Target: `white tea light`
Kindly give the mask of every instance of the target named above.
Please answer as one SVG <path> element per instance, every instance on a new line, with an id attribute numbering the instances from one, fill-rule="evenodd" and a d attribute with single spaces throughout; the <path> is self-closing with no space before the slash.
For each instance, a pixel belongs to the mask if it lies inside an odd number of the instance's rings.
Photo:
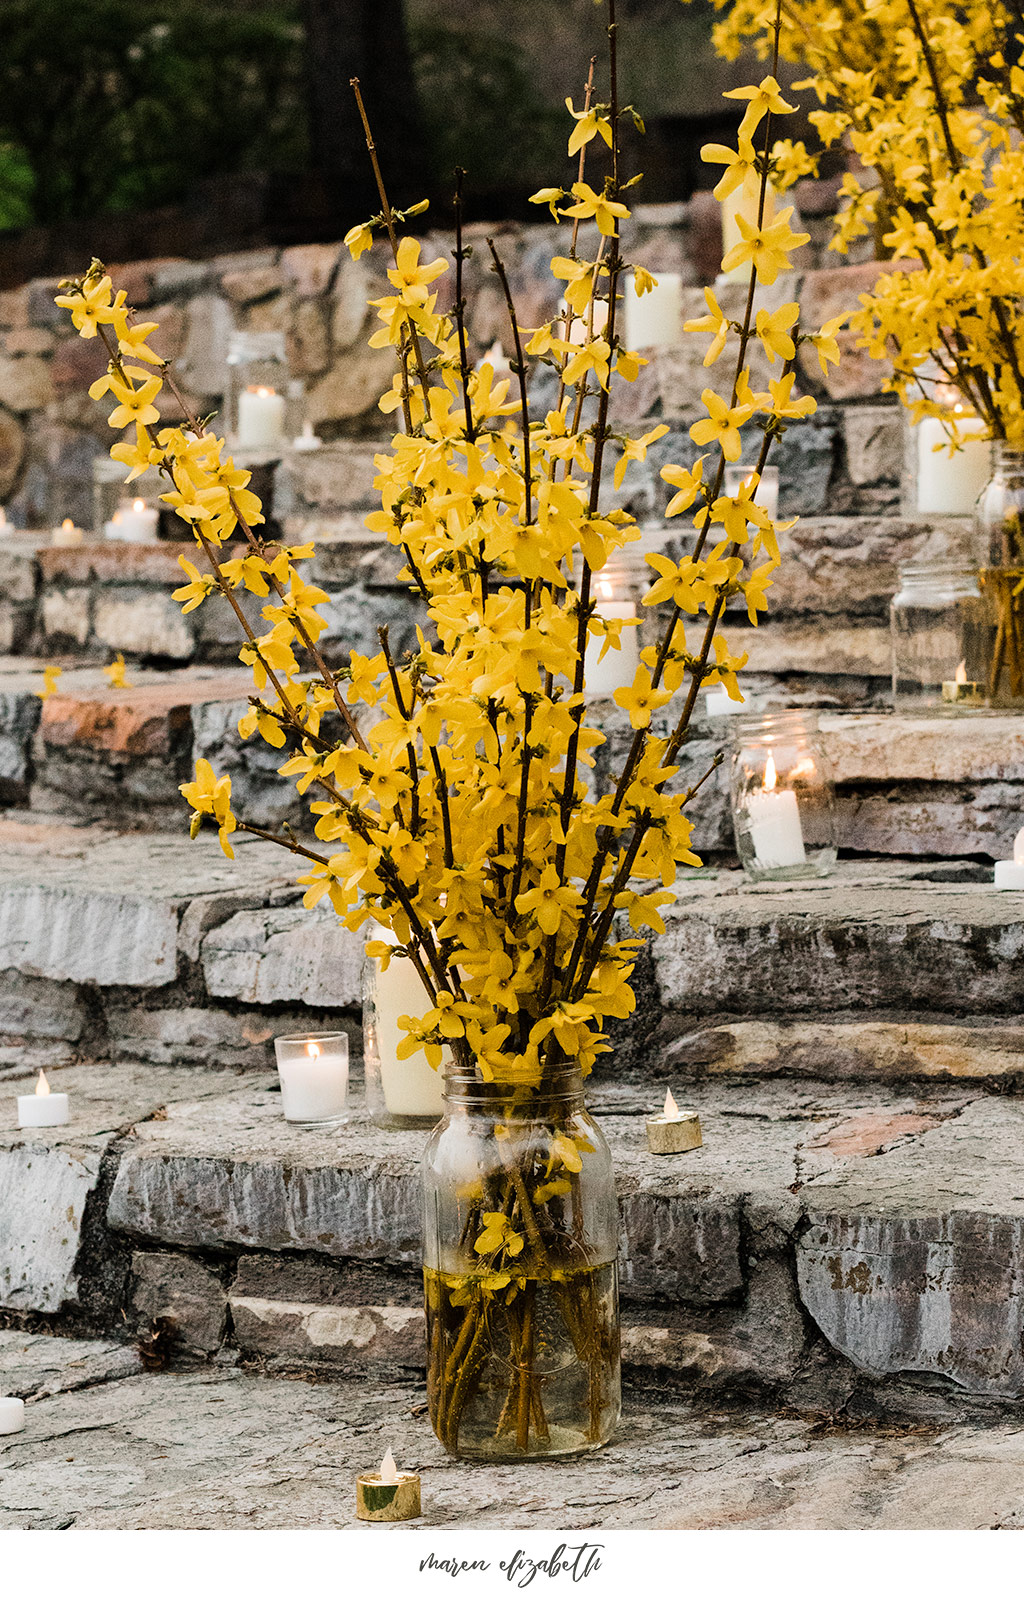
<path id="1" fill-rule="evenodd" d="M 53 529 L 51 536 L 51 544 L 55 547 L 74 547 L 82 544 L 84 537 L 83 530 L 75 526 L 71 518 L 65 518 L 59 527 Z"/>
<path id="2" fill-rule="evenodd" d="M 1005 890 L 1024 890 L 1024 827 L 1015 836 L 1013 851 L 1013 859 L 995 862 L 994 883 L 996 889 Z"/>
<path id="3" fill-rule="evenodd" d="M 23 1400 L 13 1397 L 0 1397 L 0 1435 L 12 1434 L 23 1430 L 25 1426 L 25 1405 Z"/>
<path id="4" fill-rule="evenodd" d="M 149 543 L 156 541 L 159 518 L 159 512 L 154 508 L 148 507 L 144 499 L 138 498 L 132 502 L 121 506 L 105 529 L 108 538 L 137 543 Z"/>
<path id="5" fill-rule="evenodd" d="M 238 396 L 238 417 L 237 446 L 243 448 L 252 448 L 276 445 L 284 440 L 285 398 L 269 386 L 249 386 Z"/>
<path id="6" fill-rule="evenodd" d="M 941 698 L 944 703 L 981 706 L 985 698 L 981 683 L 967 679 L 965 660 L 961 660 L 956 669 L 954 679 L 950 681 L 943 681 L 941 685 Z"/>
<path id="7" fill-rule="evenodd" d="M 343 1033 L 316 1035 L 282 1036 L 274 1040 L 285 1120 L 308 1126 L 334 1125 L 347 1119 L 347 1098 L 349 1069 L 347 1036 Z"/>
<path id="8" fill-rule="evenodd" d="M 647 1119 L 647 1136 L 649 1151 L 658 1154 L 669 1154 L 682 1153 L 702 1146 L 702 1134 L 699 1117 L 696 1113 L 680 1111 L 672 1092 L 668 1088 L 662 1113 Z"/>
<path id="9" fill-rule="evenodd" d="M 320 449 L 323 442 L 321 438 L 315 434 L 312 423 L 308 420 L 303 423 L 302 433 L 293 440 L 292 449 L 297 452 L 308 452 Z"/>
<path id="10" fill-rule="evenodd" d="M 743 700 L 737 701 L 732 699 L 724 687 L 719 686 L 708 690 L 705 695 L 705 713 L 708 718 L 731 715 L 749 711 L 749 705 Z"/>
<path id="11" fill-rule="evenodd" d="M 40 1070 L 34 1094 L 17 1096 L 18 1114 L 18 1126 L 23 1128 L 60 1126 L 69 1121 L 69 1101 L 67 1093 L 52 1093 L 44 1072 Z"/>
<path id="12" fill-rule="evenodd" d="M 749 831 L 757 865 L 768 870 L 772 870 L 805 864 L 806 856 L 797 796 L 791 789 L 777 789 L 777 769 L 770 751 L 766 763 L 762 789 L 749 795 L 746 801 Z"/>
<path id="13" fill-rule="evenodd" d="M 779 474 L 777 466 L 766 466 L 762 468 L 752 502 L 767 512 L 773 522 L 777 519 L 779 494 Z M 725 494 L 730 497 L 737 497 L 741 489 L 751 483 L 756 473 L 756 468 L 739 464 L 726 465 L 724 482 Z"/>

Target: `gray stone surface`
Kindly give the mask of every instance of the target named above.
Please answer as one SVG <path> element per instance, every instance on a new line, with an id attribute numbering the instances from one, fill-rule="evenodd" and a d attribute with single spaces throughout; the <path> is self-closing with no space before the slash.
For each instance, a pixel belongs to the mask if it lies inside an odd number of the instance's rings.
<path id="1" fill-rule="evenodd" d="M 227 1296 L 219 1276 L 205 1265 L 188 1257 L 168 1252 L 136 1252 L 132 1258 L 131 1306 L 143 1329 L 155 1318 L 171 1318 L 184 1347 L 203 1353 L 214 1352 L 221 1343 L 227 1320 Z"/>
<path id="2" fill-rule="evenodd" d="M 301 907 L 240 912 L 205 935 L 202 948 L 202 964 L 207 987 L 212 995 L 263 1005 L 280 1001 L 301 1002 L 309 1006 L 347 1008 L 361 1006 L 364 939 L 346 928 L 329 907 L 310 912 Z"/>
<path id="3" fill-rule="evenodd" d="M 103 1340 L 62 1338 L 16 1330 L 0 1330 L 0 1393 L 26 1399 L 39 1399 L 134 1375 L 142 1369 L 136 1349 L 126 1345 Z"/>
<path id="4" fill-rule="evenodd" d="M 852 1428 L 755 1408 L 739 1413 L 704 1403 L 668 1402 L 627 1393 L 622 1424 L 613 1443 L 595 1454 L 557 1464 L 461 1464 L 446 1457 L 428 1427 L 422 1386 L 358 1380 L 305 1384 L 229 1371 L 207 1369 L 130 1377 L 30 1402 L 25 1432 L 0 1439 L 0 1528 L 163 1529 L 345 1528 L 379 1537 L 354 1519 L 354 1478 L 377 1464 L 387 1448 L 422 1477 L 423 1517 L 409 1526 L 422 1529 L 596 1530 L 613 1528 L 928 1529 L 1016 1527 L 1024 1523 L 1024 1438 L 1016 1420 L 903 1427 L 865 1420 Z M 80 1358 L 80 1348 L 54 1340 L 53 1364 Z M 530 1540 L 531 1555 L 551 1554 Z"/>

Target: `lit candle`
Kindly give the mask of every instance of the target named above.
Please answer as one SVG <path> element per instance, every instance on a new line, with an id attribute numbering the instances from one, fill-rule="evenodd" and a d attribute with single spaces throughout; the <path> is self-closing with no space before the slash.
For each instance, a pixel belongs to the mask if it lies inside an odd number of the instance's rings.
<path id="1" fill-rule="evenodd" d="M 984 420 L 969 413 L 962 404 L 954 404 L 951 409 L 962 439 L 959 449 L 949 454 L 950 435 L 948 423 L 938 417 L 925 417 L 917 426 L 917 511 L 923 514 L 971 515 L 982 491 L 991 477 L 991 443 L 984 436 L 987 430 Z M 940 401 L 959 392 L 949 386 L 936 386 L 935 397 Z"/>
<path id="2" fill-rule="evenodd" d="M 51 545 L 58 547 L 71 547 L 81 545 L 84 537 L 83 530 L 75 526 L 71 518 L 65 518 L 59 527 L 53 529 L 51 537 Z"/>
<path id="3" fill-rule="evenodd" d="M 1017 834 L 1014 841 L 1012 860 L 995 862 L 994 883 L 996 889 L 1007 890 L 1024 890 L 1024 827 Z"/>
<path id="4" fill-rule="evenodd" d="M 395 1522 L 419 1517 L 421 1513 L 421 1491 L 420 1476 L 414 1472 L 398 1471 L 390 1448 L 385 1455 L 378 1472 L 359 1476 L 357 1480 L 357 1494 L 356 1513 L 360 1520 L 380 1522 Z"/>
<path id="5" fill-rule="evenodd" d="M 504 351 L 503 346 L 500 340 L 496 340 L 475 365 L 474 370 L 478 371 L 486 364 L 490 365 L 496 378 L 510 375 L 511 369 L 508 357 Z"/>
<path id="6" fill-rule="evenodd" d="M 637 294 L 632 274 L 627 281 L 625 300 L 625 339 L 628 349 L 661 348 L 674 346 L 683 343 L 683 283 L 681 273 L 659 273 L 654 288 L 642 296 Z"/>
<path id="7" fill-rule="evenodd" d="M 750 837 L 758 866 L 770 870 L 779 869 L 803 864 L 806 859 L 797 796 L 791 789 L 777 790 L 777 770 L 770 751 L 767 758 L 762 789 L 747 796 L 746 804 Z"/>
<path id="8" fill-rule="evenodd" d="M 774 522 L 778 515 L 779 482 L 778 467 L 767 466 L 762 469 L 753 500 L 754 504 L 763 509 Z M 750 484 L 755 474 L 755 469 L 740 464 L 726 465 L 724 483 L 726 496 L 737 497 L 741 489 Z"/>
<path id="9" fill-rule="evenodd" d="M 596 299 L 585 317 L 573 316 L 570 321 L 567 334 L 565 334 L 564 320 L 569 314 L 569 307 L 563 299 L 559 306 L 559 316 L 562 321 L 562 326 L 555 329 L 556 336 L 565 336 L 573 345 L 584 345 L 604 334 L 608 319 L 608 301 Z"/>
<path id="10" fill-rule="evenodd" d="M 110 523 L 106 524 L 105 531 L 108 538 L 129 542 L 147 543 L 156 540 L 159 517 L 159 512 L 154 508 L 148 507 L 144 499 L 136 498 L 129 507 L 122 505 L 115 514 Z"/>
<path id="11" fill-rule="evenodd" d="M 285 399 L 272 388 L 264 386 L 250 386 L 239 395 L 237 441 L 238 447 L 247 448 L 277 445 L 282 442 L 284 435 Z"/>
<path id="12" fill-rule="evenodd" d="M 726 257 L 734 246 L 744 242 L 737 218 L 741 217 L 751 227 L 757 227 L 760 199 L 761 178 L 756 172 L 749 172 L 741 185 L 720 202 L 722 211 L 722 260 Z M 723 280 L 748 283 L 752 266 L 749 261 L 720 274 Z M 766 187 L 762 228 L 770 226 L 774 218 L 775 208 L 775 196 L 770 183 Z"/>
<path id="13" fill-rule="evenodd" d="M 420 1016 L 428 1005 L 428 998 L 411 959 L 393 956 L 384 972 L 380 959 L 373 959 L 372 969 L 373 1003 L 364 1014 L 364 1058 L 377 1059 L 385 1109 L 391 1117 L 437 1120 L 443 1113 L 443 1074 L 432 1067 L 421 1049 L 405 1059 L 399 1059 L 397 1052 L 407 1035 L 399 1025 L 400 1016 Z M 376 928 L 373 936 L 394 945 L 398 943 L 397 935 L 390 929 Z"/>
<path id="14" fill-rule="evenodd" d="M 13 1397 L 0 1397 L 0 1435 L 11 1434 L 23 1430 L 25 1426 L 25 1405 L 23 1400 Z"/>
<path id="15" fill-rule="evenodd" d="M 702 1143 L 702 1134 L 699 1117 L 696 1113 L 680 1111 L 670 1088 L 666 1093 L 663 1112 L 647 1120 L 647 1138 L 650 1151 L 657 1154 L 670 1154 L 681 1153 L 700 1147 Z"/>
<path id="16" fill-rule="evenodd" d="M 965 660 L 961 660 L 956 669 L 954 680 L 941 682 L 941 696 L 944 703 L 979 706 L 983 704 L 983 691 L 981 683 L 967 680 Z"/>
<path id="17" fill-rule="evenodd" d="M 18 1126 L 23 1128 L 57 1126 L 67 1123 L 69 1118 L 69 1102 L 67 1093 L 52 1093 L 44 1072 L 40 1070 L 34 1094 L 17 1096 L 18 1114 Z"/>
<path id="18" fill-rule="evenodd" d="M 301 434 L 294 439 L 292 447 L 295 452 L 307 452 L 321 449 L 322 441 L 315 433 L 311 421 L 304 421 Z"/>
<path id="19" fill-rule="evenodd" d="M 316 1036 L 284 1036 L 274 1039 L 285 1120 L 310 1126 L 332 1125 L 347 1120 L 348 1060 L 348 1038 L 343 1032 Z"/>
<path id="20" fill-rule="evenodd" d="M 585 692 L 591 697 L 610 696 L 619 688 L 628 688 L 633 684 L 640 661 L 637 627 L 624 627 L 620 635 L 621 647 L 617 650 L 610 646 L 603 659 L 599 659 L 604 642 L 603 636 L 588 635 L 584 667 Z M 607 621 L 635 621 L 638 612 L 633 602 L 615 598 L 616 590 L 613 578 L 598 575 L 595 579 L 595 614 Z"/>
<path id="21" fill-rule="evenodd" d="M 8 528 L 8 524 L 5 509 L 0 505 L 0 533 L 6 532 Z"/>
<path id="22" fill-rule="evenodd" d="M 750 710 L 749 706 L 744 700 L 736 701 L 731 698 L 724 687 L 718 686 L 707 691 L 705 697 L 705 711 L 708 718 L 737 714 Z"/>

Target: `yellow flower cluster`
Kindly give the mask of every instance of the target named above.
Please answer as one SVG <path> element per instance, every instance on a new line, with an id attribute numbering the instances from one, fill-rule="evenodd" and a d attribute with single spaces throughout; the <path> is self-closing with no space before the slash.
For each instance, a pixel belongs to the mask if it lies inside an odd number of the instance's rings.
<path id="1" fill-rule="evenodd" d="M 839 143 L 859 158 L 860 170 L 846 172 L 832 248 L 843 252 L 860 236 L 874 234 L 879 252 L 894 258 L 897 269 L 882 273 L 853 324 L 872 355 L 893 361 L 891 384 L 917 420 L 926 415 L 941 415 L 955 438 L 956 419 L 946 399 L 952 384 L 986 422 L 992 436 L 1024 449 L 1024 123 L 1024 18 L 1018 5 L 993 0 L 840 0 L 788 0 L 782 16 L 781 49 L 785 58 L 808 66 L 820 107 L 810 115 L 825 148 Z M 759 38 L 764 24 L 761 0 L 714 0 L 727 13 L 715 29 L 721 52 L 733 58 L 749 37 Z M 779 146 L 773 183 L 782 188 L 814 167 L 803 147 Z"/>
<path id="2" fill-rule="evenodd" d="M 731 325 L 708 292 L 709 315 L 690 326 L 714 335 L 707 363 L 733 355 L 723 389 L 704 391 L 705 416 L 691 431 L 701 459 L 664 468 L 673 517 L 690 512 L 681 560 L 656 555 L 646 605 L 664 607 L 660 641 L 643 650 L 634 683 L 616 695 L 635 732 L 614 787 L 597 793 L 586 778 L 604 734 L 586 718 L 586 647 L 619 648 L 622 623 L 602 620 L 592 600 L 592 579 L 639 531 L 629 514 L 603 506 L 602 481 L 613 466 L 616 485 L 667 428 L 624 439 L 608 420 L 611 384 L 635 379 L 644 361 L 620 336 L 623 276 L 620 230 L 629 214 L 618 172 L 617 109 L 589 103 L 574 115 L 570 149 L 580 155 L 578 182 L 533 197 L 572 222 L 571 244 L 551 265 L 568 313 L 533 329 L 519 328 L 500 257 L 493 262 L 509 306 L 513 377 L 469 365 L 462 311 L 460 234 L 453 314 L 438 305 L 445 260 L 424 261 L 415 238 L 398 238 L 391 209 L 349 233 L 350 252 L 360 255 L 380 226 L 391 236 L 390 292 L 373 302 L 380 325 L 369 342 L 396 350 L 397 375 L 380 408 L 399 422 L 390 447 L 375 458 L 381 505 L 366 525 L 405 553 L 404 577 L 425 607 L 418 649 L 397 660 L 382 628 L 379 652 L 332 671 L 319 650 L 324 593 L 301 576 L 312 546 L 287 548 L 260 537 L 261 505 L 217 438 L 184 406 L 170 370 L 146 343 L 156 328 L 137 322 L 99 263 L 60 295 L 84 338 L 104 337 L 111 365 L 91 393 L 112 398 L 111 427 L 130 431 L 111 452 L 135 474 L 157 465 L 169 483 L 163 498 L 191 528 L 210 570 L 182 561 L 188 581 L 175 594 L 187 612 L 217 593 L 235 609 L 256 691 L 240 731 L 288 749 L 281 769 L 308 799 L 312 838 L 277 840 L 308 860 L 306 904 L 325 896 L 353 930 L 370 917 L 393 930 L 424 984 L 424 1013 L 404 1019 L 408 1050 L 423 1044 L 436 1065 L 444 1044 L 488 1077 L 526 1088 L 538 1084 L 546 1062 L 572 1057 L 587 1071 L 607 1045 L 603 1024 L 633 1011 L 630 976 L 641 930 L 660 930 L 680 864 L 694 864 L 687 794 L 670 790 L 700 686 L 723 683 L 735 700 L 740 658 L 716 631 L 728 598 L 741 594 L 755 623 L 778 558 L 775 526 L 752 496 L 774 436 L 815 403 L 793 397 L 793 359 L 804 336 L 829 349 L 828 330 L 800 333 L 796 304 Z M 212 817 L 228 854 L 232 830 L 249 826 L 231 813 L 230 782 L 201 761 L 186 794 L 194 825 Z M 772 282 L 802 238 L 783 217 L 747 229 L 737 259 Z M 745 92 L 744 142 L 763 141 L 756 169 L 766 174 L 771 121 L 788 109 L 771 77 Z M 723 493 L 725 463 L 739 458 L 741 426 L 760 430 L 754 474 L 735 497 Z M 529 411 L 528 357 L 558 374 L 557 400 L 542 416 Z M 613 146 L 613 173 L 598 190 L 584 182 L 584 159 L 594 138 Z M 781 373 L 763 393 L 751 388 L 747 353 L 757 340 Z M 263 632 L 250 627 L 235 591 L 263 597 Z M 489 1252 L 503 1223 L 492 1218 L 476 1249 Z M 650 725 L 674 701 L 664 734 Z M 637 268 L 637 288 L 649 291 L 655 280 Z"/>

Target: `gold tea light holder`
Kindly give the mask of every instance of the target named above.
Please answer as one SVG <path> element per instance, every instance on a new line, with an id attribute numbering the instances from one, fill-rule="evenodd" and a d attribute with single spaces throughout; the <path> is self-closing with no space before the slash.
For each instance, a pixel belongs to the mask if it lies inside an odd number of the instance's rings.
<path id="1" fill-rule="evenodd" d="M 359 1520 L 374 1522 L 397 1522 L 421 1517 L 421 1484 L 419 1474 L 398 1470 L 392 1452 L 388 1448 L 377 1472 L 361 1475 L 357 1478 L 356 1493 L 356 1515 Z"/>
<path id="2" fill-rule="evenodd" d="M 702 1131 L 699 1117 L 697 1113 L 680 1110 L 670 1089 L 668 1088 L 662 1113 L 649 1118 L 646 1125 L 648 1148 L 653 1154 L 675 1154 L 684 1153 L 702 1146 Z"/>

